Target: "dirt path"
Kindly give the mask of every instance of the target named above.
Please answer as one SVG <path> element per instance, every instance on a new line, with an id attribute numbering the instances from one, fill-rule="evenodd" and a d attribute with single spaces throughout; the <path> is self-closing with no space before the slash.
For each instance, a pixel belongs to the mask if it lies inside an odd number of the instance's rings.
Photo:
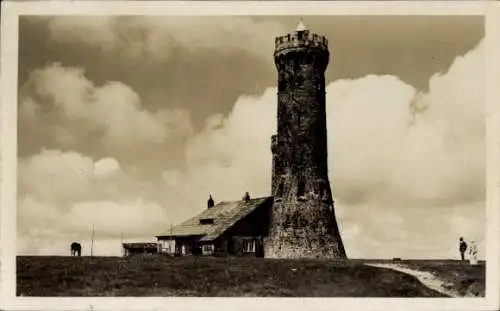
<path id="1" fill-rule="evenodd" d="M 422 283 L 429 288 L 436 291 L 448 296 L 455 298 L 456 297 L 462 297 L 457 291 L 452 289 L 447 282 L 433 275 L 432 273 L 428 272 L 411 269 L 405 266 L 400 264 L 380 263 L 376 263 L 370 264 L 366 263 L 365 265 L 374 267 L 391 269 L 397 271 L 411 275 L 415 277 Z"/>

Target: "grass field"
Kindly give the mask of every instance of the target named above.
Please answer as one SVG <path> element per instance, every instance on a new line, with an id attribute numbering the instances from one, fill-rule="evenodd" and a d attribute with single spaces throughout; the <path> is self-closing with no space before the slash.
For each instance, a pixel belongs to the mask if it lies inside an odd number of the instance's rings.
<path id="1" fill-rule="evenodd" d="M 312 297 L 445 297 L 444 295 L 425 286 L 413 276 L 388 269 L 365 266 L 363 260 L 335 261 L 289 260 L 275 260 L 255 258 L 233 258 L 191 257 L 175 258 L 151 256 L 122 258 L 118 257 L 17 257 L 17 294 L 25 296 L 214 296 L 224 297 L 245 296 L 289 297 L 293 296 Z M 447 279 L 462 292 L 473 290 L 484 295 L 485 266 L 473 267 L 453 261 L 403 261 L 405 265 L 419 268 L 439 275 Z M 384 262 L 372 260 L 368 262 Z"/>
<path id="2" fill-rule="evenodd" d="M 415 261 L 406 261 L 405 264 L 409 267 L 423 271 L 429 272 L 442 279 L 448 281 L 449 284 L 463 296 L 468 294 L 472 296 L 480 296 L 484 297 L 485 291 L 485 265 L 484 261 L 477 266 L 472 266 L 467 263 L 463 263 L 459 261 L 450 260 L 446 261 L 440 261 L 422 260 L 418 261 L 414 260 Z"/>

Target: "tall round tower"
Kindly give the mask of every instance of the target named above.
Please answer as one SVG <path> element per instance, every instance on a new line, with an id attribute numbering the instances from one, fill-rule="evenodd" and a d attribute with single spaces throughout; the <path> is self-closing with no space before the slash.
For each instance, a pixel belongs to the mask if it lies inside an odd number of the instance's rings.
<path id="1" fill-rule="evenodd" d="M 271 214 L 270 234 L 265 244 L 265 256 L 269 258 L 345 258 L 346 255 L 335 217 L 332 194 L 328 177 L 327 156 L 327 138 L 325 100 L 325 71 L 329 62 L 328 39 L 307 30 L 301 22 L 295 32 L 276 38 L 274 58 L 278 73 L 278 92 L 277 135 L 273 135 L 271 148 L 273 156 L 272 183 L 272 193 L 274 197 L 274 203 Z"/>

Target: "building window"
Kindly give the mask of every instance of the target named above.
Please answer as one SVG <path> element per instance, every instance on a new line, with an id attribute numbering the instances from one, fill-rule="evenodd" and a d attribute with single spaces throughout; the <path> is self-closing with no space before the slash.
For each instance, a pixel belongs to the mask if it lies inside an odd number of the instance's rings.
<path id="1" fill-rule="evenodd" d="M 161 252 L 172 253 L 176 252 L 175 251 L 175 240 L 171 239 L 173 240 L 163 240 L 161 244 Z"/>
<path id="2" fill-rule="evenodd" d="M 214 245 L 212 244 L 205 244 L 207 245 L 203 245 L 203 250 L 202 248 L 203 254 L 210 254 L 214 252 Z"/>
<path id="3" fill-rule="evenodd" d="M 283 195 L 284 187 L 283 183 L 281 182 L 280 181 L 277 192 L 277 196 L 280 197 Z"/>
<path id="4" fill-rule="evenodd" d="M 255 253 L 255 240 L 251 239 L 247 239 L 249 240 L 243 240 L 243 252 L 246 253 Z"/>

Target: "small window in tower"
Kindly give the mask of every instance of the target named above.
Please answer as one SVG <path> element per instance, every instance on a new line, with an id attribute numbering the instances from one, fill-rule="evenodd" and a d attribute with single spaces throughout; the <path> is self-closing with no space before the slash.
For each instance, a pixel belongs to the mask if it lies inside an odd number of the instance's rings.
<path id="1" fill-rule="evenodd" d="M 304 196 L 305 192 L 305 182 L 302 180 L 300 180 L 298 184 L 297 195 L 299 197 L 300 197 Z"/>
<path id="2" fill-rule="evenodd" d="M 284 91 L 286 88 L 286 81 L 285 83 L 284 79 L 280 79 L 280 81 L 278 83 L 278 91 Z"/>
<path id="3" fill-rule="evenodd" d="M 277 192 L 277 196 L 280 197 L 283 195 L 284 187 L 283 183 L 281 181 L 278 186 Z"/>
<path id="4" fill-rule="evenodd" d="M 297 76 L 295 79 L 295 83 L 296 87 L 301 87 L 304 83 L 304 78 L 301 76 Z"/>
<path id="5" fill-rule="evenodd" d="M 306 54 L 306 63 L 308 64 L 312 64 L 313 62 L 313 57 L 311 53 L 307 53 L 309 54 Z"/>
<path id="6" fill-rule="evenodd" d="M 317 189 L 318 194 L 323 195 L 324 192 L 326 192 L 326 189 L 325 182 L 321 180 L 321 181 L 318 182 Z"/>

